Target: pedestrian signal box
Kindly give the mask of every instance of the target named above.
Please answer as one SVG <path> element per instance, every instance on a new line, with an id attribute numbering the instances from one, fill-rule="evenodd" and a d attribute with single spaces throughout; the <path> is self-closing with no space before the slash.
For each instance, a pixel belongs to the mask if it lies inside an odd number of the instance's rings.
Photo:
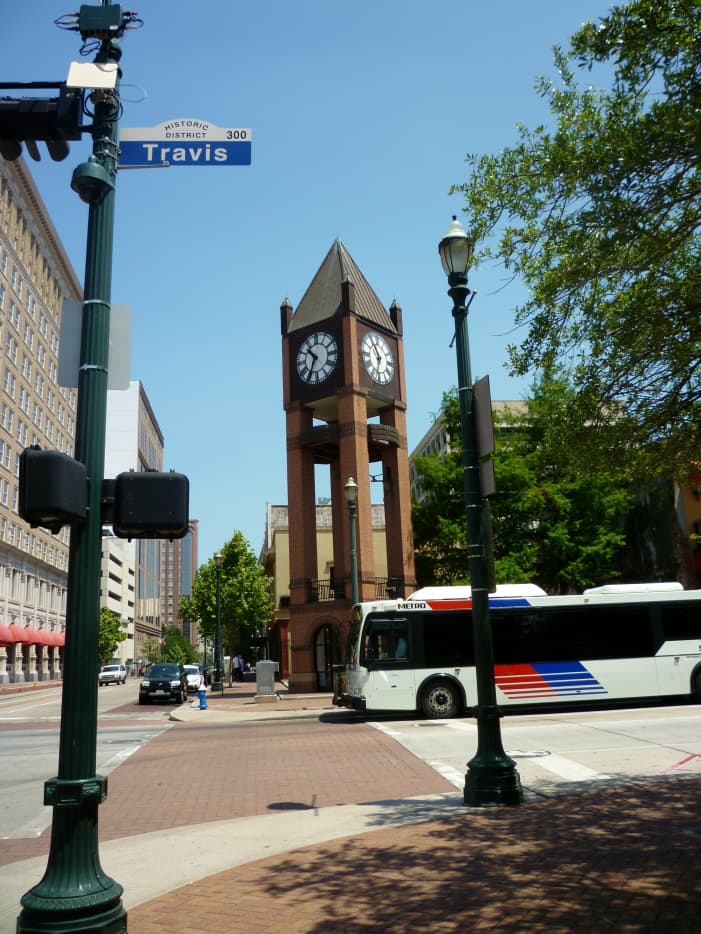
<path id="1" fill-rule="evenodd" d="M 71 457 L 55 450 L 43 450 L 37 445 L 25 449 L 20 456 L 19 475 L 19 495 L 18 514 L 33 527 L 40 526 L 56 533 L 64 526 L 83 522 L 87 516 L 87 471 L 85 465 Z"/>
<path id="2" fill-rule="evenodd" d="M 129 471 L 119 474 L 114 481 L 114 510 L 112 523 L 115 534 L 121 538 L 156 538 L 175 539 L 185 537 L 189 527 L 189 480 L 183 475 L 174 471 L 164 472 L 150 470 L 142 472 Z"/>

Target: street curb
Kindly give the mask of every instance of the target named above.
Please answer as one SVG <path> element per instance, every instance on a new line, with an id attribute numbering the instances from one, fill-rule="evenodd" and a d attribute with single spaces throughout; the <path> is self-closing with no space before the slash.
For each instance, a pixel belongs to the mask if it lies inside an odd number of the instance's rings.
<path id="1" fill-rule="evenodd" d="M 219 723 L 232 723 L 297 719 L 308 719 L 317 718 L 325 714 L 334 713 L 344 713 L 338 708 L 309 708 L 290 710 L 281 709 L 278 705 L 275 709 L 265 708 L 256 708 L 251 706 L 218 710 L 210 706 L 203 710 L 197 705 L 187 703 L 171 711 L 169 719 L 176 722 Z"/>

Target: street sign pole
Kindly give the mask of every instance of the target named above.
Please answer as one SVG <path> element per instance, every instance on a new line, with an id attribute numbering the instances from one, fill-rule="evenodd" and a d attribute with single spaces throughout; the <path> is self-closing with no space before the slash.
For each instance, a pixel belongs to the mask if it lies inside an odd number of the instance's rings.
<path id="1" fill-rule="evenodd" d="M 75 458 L 86 466 L 89 479 L 87 521 L 72 528 L 70 541 L 63 690 L 61 716 L 58 775 L 45 783 L 44 803 L 53 807 L 51 841 L 47 867 L 43 879 L 21 898 L 22 910 L 17 921 L 17 934 L 96 932 L 119 934 L 126 931 L 126 911 L 121 900 L 123 888 L 101 869 L 98 851 L 98 808 L 107 796 L 107 778 L 96 774 L 97 678 L 101 560 L 101 502 L 104 471 L 114 210 L 114 185 L 118 139 L 117 122 L 120 109 L 118 88 L 94 93 L 93 156 L 74 171 L 72 186 L 89 206 L 75 454 Z M 116 39 L 104 39 L 96 61 L 119 62 L 122 52 Z"/>

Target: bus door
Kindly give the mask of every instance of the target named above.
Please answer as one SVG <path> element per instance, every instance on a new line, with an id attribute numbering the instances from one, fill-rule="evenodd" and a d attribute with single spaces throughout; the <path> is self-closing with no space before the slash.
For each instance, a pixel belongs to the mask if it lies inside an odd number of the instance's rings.
<path id="1" fill-rule="evenodd" d="M 367 622 L 361 664 L 368 668 L 368 678 L 365 688 L 366 701 L 368 709 L 377 709 L 414 710 L 416 706 L 415 679 L 411 664 L 412 639 L 408 620 L 404 618 L 370 617 Z"/>
<path id="2" fill-rule="evenodd" d="M 653 608 L 653 630 L 655 638 L 655 651 L 660 695 L 684 694 L 690 692 L 691 682 L 691 674 L 701 658 L 701 609 L 698 602 L 689 601 L 670 605 L 660 605 Z"/>

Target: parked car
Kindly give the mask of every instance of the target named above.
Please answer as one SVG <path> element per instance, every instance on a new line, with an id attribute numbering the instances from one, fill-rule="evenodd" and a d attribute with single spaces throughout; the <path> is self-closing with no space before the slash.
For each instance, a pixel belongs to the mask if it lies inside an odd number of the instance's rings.
<path id="1" fill-rule="evenodd" d="M 195 664 L 185 664 L 184 668 L 187 680 L 187 690 L 191 693 L 196 693 L 204 683 L 204 679 L 199 665 Z"/>
<path id="2" fill-rule="evenodd" d="M 187 697 L 187 678 L 182 664 L 173 662 L 152 664 L 139 684 L 139 704 L 147 704 L 154 700 L 165 700 L 183 703 Z"/>
<path id="3" fill-rule="evenodd" d="M 125 667 L 120 664 L 108 664 L 101 667 L 98 677 L 98 683 L 100 687 L 107 684 L 126 684 L 127 674 Z"/>

